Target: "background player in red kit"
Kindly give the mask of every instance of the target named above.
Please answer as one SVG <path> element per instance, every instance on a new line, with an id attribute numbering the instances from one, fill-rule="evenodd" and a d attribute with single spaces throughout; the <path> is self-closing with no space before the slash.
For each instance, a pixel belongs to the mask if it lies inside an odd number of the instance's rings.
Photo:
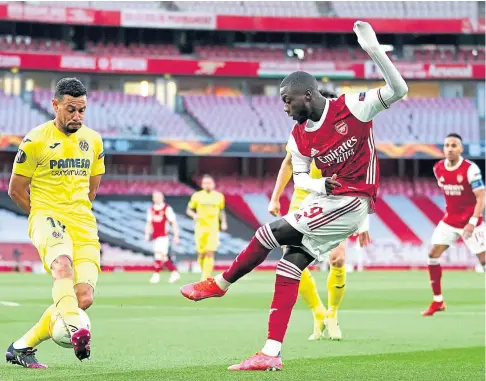
<path id="1" fill-rule="evenodd" d="M 154 273 L 150 281 L 152 283 L 158 283 L 160 280 L 160 272 L 164 266 L 171 272 L 169 283 L 173 283 L 180 279 L 180 275 L 175 266 L 169 257 L 169 234 L 168 225 L 172 225 L 173 239 L 174 244 L 179 244 L 179 230 L 175 214 L 172 208 L 164 202 L 165 200 L 163 193 L 158 191 L 153 191 L 153 206 L 148 210 L 145 237 L 147 241 L 153 238 L 155 263 L 154 266 Z"/>
<path id="2" fill-rule="evenodd" d="M 431 316 L 438 311 L 444 311 L 446 307 L 442 297 L 441 284 L 442 271 L 439 259 L 444 251 L 461 237 L 471 252 L 477 256 L 481 265 L 485 268 L 485 249 L 484 224 L 482 216 L 485 204 L 485 195 L 484 184 L 479 167 L 474 163 L 462 157 L 463 147 L 461 137 L 457 134 L 450 134 L 445 138 L 444 149 L 445 158 L 434 165 L 434 173 L 439 185 L 443 190 L 446 203 L 446 213 L 435 230 L 432 237 L 432 247 L 429 253 L 428 267 L 432 289 L 434 295 L 433 300 L 428 309 L 422 312 L 422 316 Z"/>
<path id="3" fill-rule="evenodd" d="M 405 96 L 408 91 L 406 83 L 382 49 L 371 26 L 367 23 L 358 21 L 353 25 L 359 43 L 380 69 L 386 81 L 386 86 L 358 94 L 344 95 L 336 99 L 327 99 L 319 93 L 317 80 L 310 74 L 303 72 L 294 72 L 284 79 L 280 87 L 285 112 L 297 122 L 292 131 L 288 144 L 292 159 L 294 187 L 311 192 L 299 210 L 259 228 L 247 247 L 235 259 L 229 269 L 215 278 L 182 287 L 181 292 L 186 298 L 197 301 L 206 298 L 224 296 L 230 285 L 262 263 L 272 249 L 285 245 L 285 252 L 277 266 L 274 296 L 270 310 L 267 341 L 260 352 L 239 364 L 231 366 L 229 370 L 280 370 L 282 366 L 280 351 L 293 307 L 296 301 L 302 271 L 314 260 L 325 261 L 329 252 L 358 230 L 368 214 L 373 212 L 379 177 L 378 163 L 374 143 L 371 120 L 377 114 Z M 323 179 L 312 179 L 309 174 L 312 159 L 323 174 Z"/>

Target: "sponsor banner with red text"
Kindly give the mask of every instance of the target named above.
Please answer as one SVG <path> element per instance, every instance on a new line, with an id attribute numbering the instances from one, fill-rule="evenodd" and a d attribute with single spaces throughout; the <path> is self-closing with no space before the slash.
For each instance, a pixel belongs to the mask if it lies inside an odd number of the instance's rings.
<path id="1" fill-rule="evenodd" d="M 283 77 L 294 71 L 301 70 L 307 71 L 318 77 L 370 79 L 382 79 L 381 73 L 372 61 L 361 63 L 309 62 L 295 61 L 283 62 L 231 61 L 180 59 L 163 59 L 136 57 L 114 56 L 96 56 L 80 54 L 47 54 L 0 52 L 0 68 L 14 68 L 31 70 L 84 72 L 146 74 L 198 75 L 244 77 Z M 406 79 L 470 79 L 483 80 L 485 76 L 485 65 L 480 63 L 416 63 L 396 62 L 398 69 Z"/>
<path id="2" fill-rule="evenodd" d="M 165 29 L 181 29 L 204 30 L 216 30 L 216 14 L 185 12 L 168 12 L 151 10 L 123 9 L 121 12 L 121 26 L 126 27 L 139 27 Z"/>
<path id="3" fill-rule="evenodd" d="M 47 23 L 109 26 L 142 27 L 165 29 L 175 29 L 253 31 L 312 32 L 352 33 L 352 28 L 356 19 L 332 17 L 266 17 L 200 14 L 191 12 L 170 12 L 146 10 L 136 10 L 128 9 L 109 11 L 91 8 L 34 5 L 17 2 L 17 3 L 0 4 L 0 20 L 12 20 Z M 402 34 L 406 33 L 423 34 L 459 34 L 484 33 L 484 17 L 477 20 L 457 19 L 378 19 L 367 18 L 362 20 L 370 22 L 378 33 Z"/>
<path id="4" fill-rule="evenodd" d="M 411 79 L 475 79 L 480 80 L 485 78 L 485 65 L 482 63 L 414 63 L 400 62 L 396 61 L 395 64 L 397 68 L 404 78 Z M 364 78 L 369 79 L 381 79 L 382 77 L 381 72 L 373 61 L 367 61 L 364 66 Z"/>

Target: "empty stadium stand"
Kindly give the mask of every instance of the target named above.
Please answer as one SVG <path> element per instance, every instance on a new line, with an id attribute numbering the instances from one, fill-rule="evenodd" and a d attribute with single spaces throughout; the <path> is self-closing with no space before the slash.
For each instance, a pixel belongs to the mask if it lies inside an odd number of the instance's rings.
<path id="1" fill-rule="evenodd" d="M 140 135 L 144 126 L 148 127 L 154 135 L 170 138 L 191 140 L 205 137 L 187 124 L 181 116 L 172 112 L 165 106 L 159 103 L 155 97 L 145 97 L 137 95 L 126 94 L 116 91 L 90 91 L 89 96 L 89 111 L 86 115 L 85 121 L 86 125 L 91 126 L 104 135 L 120 134 L 125 135 Z M 52 91 L 48 90 L 37 90 L 34 94 L 34 103 L 47 113 L 53 116 L 51 103 Z M 32 128 L 32 124 L 25 127 L 24 133 Z"/>

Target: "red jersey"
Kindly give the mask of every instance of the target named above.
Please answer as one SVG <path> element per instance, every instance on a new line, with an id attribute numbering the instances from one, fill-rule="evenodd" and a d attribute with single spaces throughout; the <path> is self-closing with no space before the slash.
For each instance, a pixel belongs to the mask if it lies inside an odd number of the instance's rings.
<path id="1" fill-rule="evenodd" d="M 379 164 L 373 134 L 371 119 L 380 111 L 388 107 L 381 101 L 380 90 L 375 89 L 366 93 L 343 95 L 336 99 L 328 99 L 321 120 L 317 122 L 308 121 L 302 124 L 294 125 L 288 145 L 291 151 L 294 172 L 308 172 L 308 165 L 313 158 L 317 168 L 321 170 L 323 177 L 331 177 L 333 173 L 337 175 L 337 180 L 343 187 L 333 189 L 332 195 L 363 196 L 375 201 L 379 182 Z"/>
<path id="2" fill-rule="evenodd" d="M 161 237 L 166 237 L 168 234 L 168 222 L 175 220 L 175 215 L 172 208 L 166 204 L 160 205 L 153 205 L 148 211 L 147 217 L 147 221 L 152 224 L 152 238 L 155 239 Z"/>
<path id="3" fill-rule="evenodd" d="M 438 162 L 434 165 L 434 173 L 439 185 L 443 190 L 446 203 L 446 212 L 441 221 L 453 227 L 462 229 L 469 221 L 473 214 L 476 203 L 476 197 L 473 191 L 479 189 L 483 189 L 484 185 L 479 167 L 474 163 L 461 157 L 458 163 L 453 167 L 446 166 L 447 160 L 445 159 Z M 478 221 L 478 226 L 482 221 L 482 216 Z"/>

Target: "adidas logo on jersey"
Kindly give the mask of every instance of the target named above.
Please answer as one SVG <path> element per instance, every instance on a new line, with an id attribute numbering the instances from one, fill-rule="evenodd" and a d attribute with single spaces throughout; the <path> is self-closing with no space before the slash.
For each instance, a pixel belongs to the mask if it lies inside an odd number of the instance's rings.
<path id="1" fill-rule="evenodd" d="M 311 150 L 311 157 L 312 157 L 316 156 L 319 152 L 317 149 L 313 148 Z"/>

